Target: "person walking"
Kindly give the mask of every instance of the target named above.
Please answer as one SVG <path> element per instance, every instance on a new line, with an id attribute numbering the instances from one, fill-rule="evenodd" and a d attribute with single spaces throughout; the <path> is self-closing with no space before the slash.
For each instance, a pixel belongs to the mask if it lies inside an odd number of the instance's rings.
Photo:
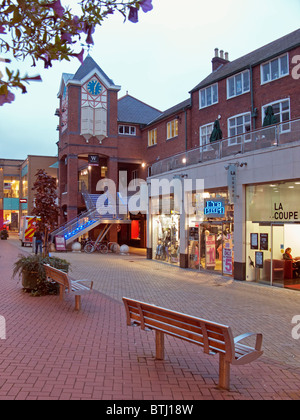
<path id="1" fill-rule="evenodd" d="M 34 234 L 35 240 L 35 254 L 39 253 L 38 252 L 42 253 L 42 249 L 43 237 L 42 233 L 38 227 L 35 232 Z"/>

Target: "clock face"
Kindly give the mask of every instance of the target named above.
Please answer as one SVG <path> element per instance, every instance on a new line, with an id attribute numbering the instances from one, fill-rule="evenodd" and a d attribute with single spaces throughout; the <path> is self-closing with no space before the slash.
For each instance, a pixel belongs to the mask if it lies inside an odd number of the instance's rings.
<path id="1" fill-rule="evenodd" d="M 101 92 L 102 91 L 102 87 L 98 80 L 94 79 L 93 79 L 88 83 L 87 88 L 89 93 L 93 95 L 99 95 Z"/>

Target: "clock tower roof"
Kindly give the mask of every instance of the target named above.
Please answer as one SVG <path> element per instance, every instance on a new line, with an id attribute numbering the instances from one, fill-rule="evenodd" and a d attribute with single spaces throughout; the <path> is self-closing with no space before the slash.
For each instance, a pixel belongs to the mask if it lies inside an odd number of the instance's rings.
<path id="1" fill-rule="evenodd" d="M 98 73 L 101 78 L 105 82 L 106 80 L 110 86 L 114 86 L 115 87 L 113 80 L 109 78 L 106 74 L 90 55 L 87 55 L 87 56 L 75 74 L 73 78 L 73 80 L 77 80 L 81 81 L 94 72 Z"/>

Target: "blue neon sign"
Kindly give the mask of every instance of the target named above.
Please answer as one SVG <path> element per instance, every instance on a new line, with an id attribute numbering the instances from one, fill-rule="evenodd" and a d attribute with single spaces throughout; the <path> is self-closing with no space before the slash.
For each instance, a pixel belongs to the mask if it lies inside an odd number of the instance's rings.
<path id="1" fill-rule="evenodd" d="M 225 207 L 223 202 L 221 201 L 215 201 L 209 200 L 206 202 L 206 206 L 204 209 L 204 214 L 207 215 L 225 215 Z"/>

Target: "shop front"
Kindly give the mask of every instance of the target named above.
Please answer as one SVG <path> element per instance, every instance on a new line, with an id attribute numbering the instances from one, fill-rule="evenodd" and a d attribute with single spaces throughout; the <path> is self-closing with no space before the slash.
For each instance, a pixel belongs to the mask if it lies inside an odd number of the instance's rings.
<path id="1" fill-rule="evenodd" d="M 300 258 L 300 203 L 299 199 L 300 189 L 300 180 L 280 182 L 274 182 L 266 184 L 250 185 L 246 187 L 246 280 L 258 282 L 273 286 L 285 287 L 292 289 L 300 289 L 300 274 L 298 274 L 298 263 L 294 261 L 285 260 L 285 252 L 287 248 L 291 248 L 291 254 L 294 259 Z"/>
<path id="2" fill-rule="evenodd" d="M 204 192 L 203 197 L 198 197 L 196 193 L 193 198 L 195 203 L 196 215 L 189 218 L 188 229 L 188 240 L 189 268 L 200 270 L 208 270 L 217 272 L 223 275 L 233 275 L 234 244 L 233 237 L 234 224 L 233 221 L 233 205 L 228 204 L 227 190 L 216 192 Z M 202 199 L 203 203 L 203 207 L 199 212 L 198 209 L 202 207 L 196 203 Z"/>
<path id="3" fill-rule="evenodd" d="M 180 240 L 179 236 L 180 226 L 180 216 L 177 214 L 161 214 L 152 216 L 152 233 L 153 247 L 154 253 L 153 257 L 155 260 L 159 260 L 175 265 L 179 265 L 180 259 Z"/>

